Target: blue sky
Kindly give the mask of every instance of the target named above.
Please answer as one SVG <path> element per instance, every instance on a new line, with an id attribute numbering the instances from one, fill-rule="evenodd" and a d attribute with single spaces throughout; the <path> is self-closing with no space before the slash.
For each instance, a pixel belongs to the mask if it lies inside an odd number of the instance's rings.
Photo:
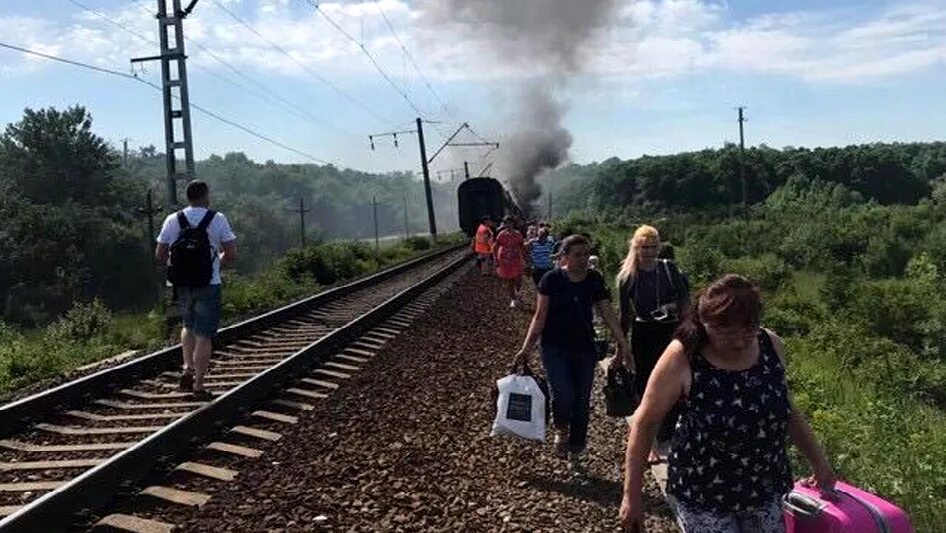
<path id="1" fill-rule="evenodd" d="M 620 0 L 608 26 L 587 44 L 583 69 L 557 84 L 556 94 L 567 110 L 563 121 L 574 137 L 570 159 L 582 163 L 618 156 L 624 158 L 713 147 L 738 139 L 735 106 L 747 106 L 747 144 L 820 146 L 879 141 L 926 141 L 946 138 L 946 0 L 912 2 L 781 0 Z M 398 149 L 385 140 L 369 151 L 367 134 L 409 127 L 417 113 L 380 77 L 359 49 L 302 0 L 201 0 L 186 24 L 186 32 L 206 49 L 188 44 L 192 101 L 318 159 L 365 170 L 416 169 L 418 156 L 414 140 L 406 136 Z M 505 57 L 481 28 L 459 22 L 435 25 L 429 15 L 435 0 L 321 2 L 324 11 L 370 51 L 394 81 L 429 118 L 444 123 L 428 125 L 431 152 L 461 121 L 468 121 L 480 135 L 502 141 L 517 124 L 517 95 L 524 80 L 542 75 L 541 68 Z M 163 130 L 160 94 L 142 84 L 0 50 L 0 124 L 18 120 L 24 107 L 84 105 L 93 113 L 96 131 L 118 145 L 127 137 L 132 146 L 154 144 L 163 150 Z M 68 0 L 34 0 L 30 2 L 0 2 L 0 41 L 127 72 L 129 57 L 156 54 L 156 45 L 106 22 Z M 198 157 L 240 150 L 259 160 L 306 162 L 303 158 L 195 112 L 194 135 Z M 155 0 L 76 0 L 149 39 L 156 35 L 156 23 L 148 14 Z M 480 149 L 450 149 L 434 164 L 435 170 L 459 166 L 465 158 L 477 166 L 488 161 Z M 305 114 L 251 94 L 255 87 L 209 56 L 208 49 Z M 410 63 L 380 15 L 379 5 L 450 113 L 445 112 Z M 292 60 L 244 29 L 217 5 L 233 11 L 293 56 Z M 139 76 L 158 82 L 156 64 Z M 335 90 L 312 75 L 331 80 Z"/>

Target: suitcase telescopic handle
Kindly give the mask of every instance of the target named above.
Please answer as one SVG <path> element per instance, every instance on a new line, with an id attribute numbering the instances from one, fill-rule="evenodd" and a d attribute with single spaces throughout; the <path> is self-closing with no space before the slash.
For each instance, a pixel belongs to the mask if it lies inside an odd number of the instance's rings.
<path id="1" fill-rule="evenodd" d="M 818 499 L 795 491 L 791 491 L 783 497 L 782 503 L 784 508 L 788 510 L 794 516 L 804 519 L 813 519 L 819 517 L 826 504 Z"/>

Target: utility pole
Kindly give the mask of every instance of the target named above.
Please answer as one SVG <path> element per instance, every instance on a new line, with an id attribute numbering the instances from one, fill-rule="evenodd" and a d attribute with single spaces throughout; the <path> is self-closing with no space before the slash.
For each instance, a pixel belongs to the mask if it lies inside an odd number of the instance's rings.
<path id="1" fill-rule="evenodd" d="M 427 205 L 429 228 L 431 237 L 435 238 L 437 233 L 432 194 L 426 150 L 423 131 L 423 122 L 421 118 L 417 117 L 416 122 L 424 182 L 424 186 Z"/>
<path id="2" fill-rule="evenodd" d="M 168 0 L 157 0 L 157 15 L 160 43 L 160 55 L 155 56 L 131 59 L 132 64 L 140 62 L 159 60 L 161 64 L 166 148 L 165 152 L 167 172 L 167 202 L 169 209 L 177 205 L 177 180 L 190 181 L 195 175 L 195 171 L 186 62 L 183 21 L 195 6 L 198 0 L 191 0 L 186 9 L 181 8 L 181 0 L 171 0 L 172 10 L 168 12 Z M 183 151 L 186 172 L 179 173 L 177 167 L 179 149 Z M 180 120 L 181 138 L 177 137 L 175 120 Z M 179 103 L 179 108 L 173 107 L 176 99 Z"/>
<path id="3" fill-rule="evenodd" d="M 291 209 L 289 210 L 295 213 L 298 213 L 300 217 L 300 246 L 304 248 L 306 245 L 305 218 L 305 213 L 311 210 L 305 207 L 304 198 L 303 196 L 299 196 L 299 207 L 296 209 Z"/>
<path id="4" fill-rule="evenodd" d="M 464 161 L 464 165 L 465 179 L 470 179 L 470 176 L 469 165 L 468 161 Z"/>
<path id="5" fill-rule="evenodd" d="M 369 142 L 372 150 L 376 149 L 374 141 L 375 137 L 391 136 L 394 138 L 395 146 L 398 146 L 397 135 L 401 134 L 416 133 L 418 136 L 427 207 L 430 232 L 432 237 L 436 237 L 436 224 L 433 206 L 433 202 L 429 171 L 428 167 L 447 146 L 488 146 L 495 150 L 499 148 L 499 143 L 486 141 L 470 143 L 452 143 L 453 139 L 464 129 L 472 131 L 467 123 L 463 123 L 440 147 L 429 159 L 427 158 L 423 130 L 423 118 L 416 117 L 416 130 L 396 131 L 369 135 Z"/>
<path id="6" fill-rule="evenodd" d="M 377 254 L 379 251 L 379 227 L 377 211 L 377 203 L 376 198 L 374 195 L 372 198 L 372 205 L 374 225 L 375 235 L 375 253 Z"/>
<path id="7" fill-rule="evenodd" d="M 408 201 L 407 192 L 406 189 L 403 193 L 404 207 L 404 223 L 405 239 L 410 236 L 409 227 Z"/>
<path id="8" fill-rule="evenodd" d="M 744 106 L 739 106 L 738 111 L 739 134 L 740 140 L 740 173 L 742 192 L 743 214 L 745 219 L 749 220 L 749 214 L 747 192 L 747 184 L 745 172 L 745 159 L 744 136 L 744 129 L 743 125 L 746 119 L 744 117 Z"/>
<path id="9" fill-rule="evenodd" d="M 553 210 L 553 199 L 552 194 L 553 193 L 549 192 L 548 197 L 548 203 L 547 216 L 548 222 L 551 222 L 552 218 Z"/>
<path id="10" fill-rule="evenodd" d="M 123 168 L 127 168 L 128 166 L 128 143 L 129 139 L 124 137 L 123 142 Z M 149 196 L 150 194 L 150 189 L 149 191 Z"/>
<path id="11" fill-rule="evenodd" d="M 411 232 L 410 227 L 407 220 L 407 191 L 404 191 L 404 237 L 405 239 L 411 236 Z"/>
<path id="12" fill-rule="evenodd" d="M 163 211 L 162 207 L 153 205 L 152 190 L 149 188 L 147 192 L 145 206 L 137 208 L 138 213 L 147 216 L 148 226 L 148 237 L 146 240 L 146 250 L 148 254 L 148 262 L 151 263 L 152 257 L 153 244 L 156 237 L 155 230 L 154 216 Z M 163 279 L 159 277 L 156 283 L 156 296 L 159 302 L 163 294 L 164 286 Z"/>

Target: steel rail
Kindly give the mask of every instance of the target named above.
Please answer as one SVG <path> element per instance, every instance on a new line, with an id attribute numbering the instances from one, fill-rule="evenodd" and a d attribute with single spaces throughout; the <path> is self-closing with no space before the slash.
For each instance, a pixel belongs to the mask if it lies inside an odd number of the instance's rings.
<path id="1" fill-rule="evenodd" d="M 178 364 L 181 357 L 181 345 L 177 344 L 113 367 L 108 368 L 13 402 L 0 407 L 0 438 L 6 437 L 27 425 L 56 411 L 94 395 L 100 395 L 119 388 L 126 384 L 155 375 Z M 433 252 L 352 282 L 322 292 L 285 306 L 221 329 L 214 341 L 215 348 L 226 345 L 263 329 L 367 287 L 409 270 L 418 265 L 460 249 L 464 245 L 458 245 Z"/>
<path id="2" fill-rule="evenodd" d="M 116 489 L 141 480 L 159 464 L 166 463 L 190 449 L 194 443 L 215 433 L 287 382 L 331 356 L 336 350 L 359 337 L 468 261 L 469 253 L 464 255 L 418 283 L 406 289 L 369 311 L 217 398 L 212 402 L 181 418 L 99 465 L 85 472 L 59 488 L 44 495 L 0 521 L 0 532 L 62 531 L 69 528 L 78 512 L 102 508 L 113 499 Z M 407 263 L 412 264 L 457 250 L 461 247 L 453 247 Z M 262 316 L 271 316 L 285 308 Z"/>

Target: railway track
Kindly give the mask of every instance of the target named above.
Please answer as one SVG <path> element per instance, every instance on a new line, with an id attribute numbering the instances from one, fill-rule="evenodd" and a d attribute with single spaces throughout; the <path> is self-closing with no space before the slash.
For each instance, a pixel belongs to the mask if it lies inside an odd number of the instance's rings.
<path id="1" fill-rule="evenodd" d="M 215 396 L 212 402 L 193 401 L 189 394 L 177 391 L 180 346 L 169 348 L 0 407 L 0 518 L 0 531 L 48 531 L 68 528 L 78 512 L 96 509 L 110 502 L 117 491 L 146 477 L 157 465 L 167 463 L 233 421 L 247 415 L 268 421 L 291 421 L 285 411 L 305 408 L 307 403 L 322 398 L 353 370 L 414 317 L 420 304 L 410 302 L 463 264 L 469 254 L 463 246 L 436 252 L 391 269 L 221 330 L 215 346 L 206 386 Z M 222 442 L 212 442 L 207 449 L 230 454 L 246 454 L 245 448 Z M 240 425 L 232 431 L 253 438 L 267 438 L 267 433 Z M 276 391 L 282 391 L 269 404 L 273 410 L 255 408 Z M 198 465 L 186 463 L 188 469 L 221 474 Z"/>

